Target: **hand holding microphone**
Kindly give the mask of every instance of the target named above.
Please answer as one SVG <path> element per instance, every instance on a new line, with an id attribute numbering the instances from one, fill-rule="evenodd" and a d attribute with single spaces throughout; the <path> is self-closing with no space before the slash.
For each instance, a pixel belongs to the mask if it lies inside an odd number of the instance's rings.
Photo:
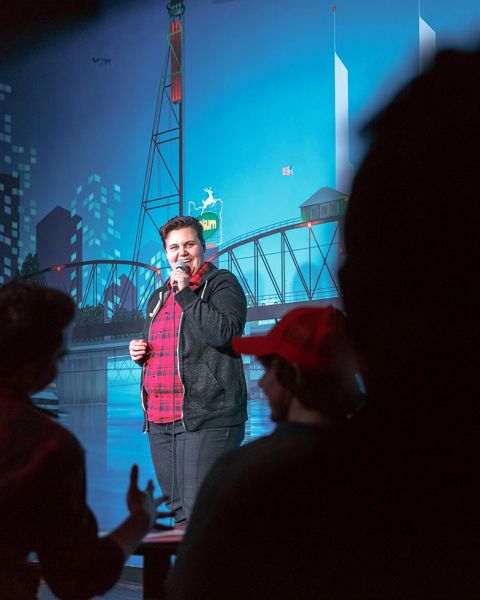
<path id="1" fill-rule="evenodd" d="M 172 288 L 173 292 L 176 293 L 189 286 L 189 279 L 190 267 L 182 260 L 180 260 L 175 263 L 174 268 L 172 272 L 170 277 L 170 281 Z"/>

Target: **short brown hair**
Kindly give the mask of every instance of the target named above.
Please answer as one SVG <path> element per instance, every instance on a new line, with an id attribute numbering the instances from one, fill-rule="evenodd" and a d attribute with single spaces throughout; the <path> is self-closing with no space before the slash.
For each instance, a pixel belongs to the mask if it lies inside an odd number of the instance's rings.
<path id="1" fill-rule="evenodd" d="M 164 248 L 166 247 L 166 239 L 171 231 L 192 227 L 195 231 L 205 251 L 206 247 L 203 234 L 204 232 L 203 227 L 200 221 L 194 217 L 188 216 L 175 216 L 167 221 L 159 230 Z"/>

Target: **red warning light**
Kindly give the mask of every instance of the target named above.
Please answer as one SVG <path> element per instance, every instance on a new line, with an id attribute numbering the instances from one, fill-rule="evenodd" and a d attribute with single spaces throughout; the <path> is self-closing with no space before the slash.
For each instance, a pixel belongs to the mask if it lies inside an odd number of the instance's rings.
<path id="1" fill-rule="evenodd" d="M 182 20 L 171 21 L 170 28 L 171 63 L 171 101 L 174 103 L 179 103 L 182 99 Z"/>
<path id="2" fill-rule="evenodd" d="M 64 265 L 58 265 L 54 267 L 54 269 L 56 272 L 60 272 L 62 269 L 63 271 Z"/>

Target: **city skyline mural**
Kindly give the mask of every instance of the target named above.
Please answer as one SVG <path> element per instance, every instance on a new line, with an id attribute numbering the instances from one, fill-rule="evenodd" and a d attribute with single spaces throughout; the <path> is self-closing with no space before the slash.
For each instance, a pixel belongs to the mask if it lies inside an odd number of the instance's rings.
<path id="1" fill-rule="evenodd" d="M 332 3 L 304 0 L 292 4 L 282 0 L 258 3 L 251 0 L 211 1 L 185 1 L 184 32 L 184 203 L 202 204 L 206 187 L 223 200 L 223 242 L 261 227 L 300 216 L 299 205 L 324 186 L 348 193 L 348 176 L 342 181 L 339 169 L 354 170 L 363 152 L 357 129 L 420 68 L 422 35 L 430 49 L 475 44 L 480 9 L 475 2 L 405 2 L 387 5 L 377 1 Z M 76 27 L 64 28 L 10 54 L 0 65 L 2 119 L 0 172 L 19 178 L 21 192 L 18 236 L 20 264 L 28 252 L 36 253 L 36 226 L 58 205 L 90 223 L 83 241 L 83 259 L 132 259 L 157 92 L 167 49 L 168 15 L 165 2 L 142 2 L 113 4 Z M 79 190 L 91 186 L 93 178 L 99 188 L 92 207 Z M 155 230 L 146 228 L 142 245 L 158 241 Z M 148 263 L 158 250 L 150 256 L 139 257 Z"/>
<path id="2" fill-rule="evenodd" d="M 341 258 L 340 223 L 347 206 L 350 182 L 365 150 L 360 128 L 410 79 L 426 68 L 433 53 L 446 47 L 467 48 L 480 44 L 480 3 L 472 0 L 404 0 L 396 2 L 345 0 L 336 3 L 317 0 L 184 0 L 183 75 L 183 211 L 206 219 L 212 253 L 220 255 L 219 266 L 233 270 L 246 293 L 249 315 L 245 333 L 266 332 L 281 314 L 272 310 L 278 305 L 284 311 L 295 302 L 318 300 L 341 304 L 335 273 Z M 15 26 L 0 45 L 6 50 L 0 58 L 0 284 L 14 277 L 17 270 L 47 269 L 69 263 L 92 263 L 81 270 L 55 269 L 47 274 L 46 282 L 85 300 L 77 315 L 75 347 L 63 364 L 58 384 L 40 395 L 46 406 L 57 409 L 64 424 L 75 432 L 87 450 L 89 498 L 103 530 L 113 526 L 125 513 L 124 492 L 131 463 L 139 463 L 142 481 L 154 476 L 139 398 L 140 368 L 131 362 L 127 345 L 133 331 L 113 322 L 118 299 L 141 334 L 138 298 L 145 300 L 168 269 L 159 237 L 151 218 L 146 218 L 138 256 L 134 256 L 157 99 L 165 66 L 170 21 L 166 0 L 91 1 L 94 9 L 87 13 L 62 15 L 57 21 L 32 23 L 38 15 L 16 16 Z M 250 395 L 246 442 L 271 430 L 268 405 L 257 387 L 262 368 L 248 357 L 243 361 Z M 129 278 L 130 261 L 135 259 L 149 266 Z M 166 115 L 166 127 L 175 127 L 174 117 Z M 119 328 L 89 330 L 90 324 Z M 122 261 L 127 263 L 123 271 L 110 268 Z M 175 160 L 175 148 L 166 150 L 167 158 Z M 224 251 L 236 240 L 235 253 Z"/>

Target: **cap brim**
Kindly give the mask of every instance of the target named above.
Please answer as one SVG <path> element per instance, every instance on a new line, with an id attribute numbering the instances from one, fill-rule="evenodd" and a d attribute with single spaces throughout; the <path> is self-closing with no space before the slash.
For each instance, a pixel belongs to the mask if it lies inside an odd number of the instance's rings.
<path id="1" fill-rule="evenodd" d="M 259 356 L 263 356 L 275 353 L 275 348 L 271 336 L 267 335 L 255 336 L 237 337 L 233 338 L 232 345 L 233 350 L 238 354 L 254 355 Z"/>

